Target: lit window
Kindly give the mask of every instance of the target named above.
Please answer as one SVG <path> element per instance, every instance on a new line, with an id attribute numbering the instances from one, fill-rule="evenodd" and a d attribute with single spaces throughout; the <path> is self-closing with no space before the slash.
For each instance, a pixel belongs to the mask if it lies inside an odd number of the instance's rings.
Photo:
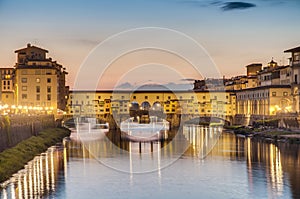
<path id="1" fill-rule="evenodd" d="M 22 86 L 22 91 L 27 91 L 27 86 Z"/>
<path id="2" fill-rule="evenodd" d="M 40 78 L 36 78 L 36 83 L 40 83 Z"/>
<path id="3" fill-rule="evenodd" d="M 276 92 L 272 92 L 272 96 L 276 96 Z"/>
<path id="4" fill-rule="evenodd" d="M 27 78 L 22 78 L 21 81 L 23 83 L 27 83 Z"/>

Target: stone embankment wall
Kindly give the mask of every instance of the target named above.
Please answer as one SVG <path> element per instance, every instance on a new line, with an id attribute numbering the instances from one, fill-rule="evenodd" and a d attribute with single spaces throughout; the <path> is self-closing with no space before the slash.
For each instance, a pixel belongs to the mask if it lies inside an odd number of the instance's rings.
<path id="1" fill-rule="evenodd" d="M 12 116 L 0 116 L 0 152 L 8 148 L 12 147 L 16 145 L 20 142 L 31 137 L 31 136 L 38 135 L 38 133 L 47 128 L 51 128 L 55 127 L 54 115 L 40 115 L 30 116 L 14 115 Z"/>

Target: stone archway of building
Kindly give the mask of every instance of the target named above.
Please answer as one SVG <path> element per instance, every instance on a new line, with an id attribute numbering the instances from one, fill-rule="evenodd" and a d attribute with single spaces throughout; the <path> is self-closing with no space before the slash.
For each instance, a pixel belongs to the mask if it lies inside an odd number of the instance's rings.
<path id="1" fill-rule="evenodd" d="M 148 101 L 144 101 L 144 103 L 143 101 L 140 108 L 143 110 L 149 110 L 151 107 L 150 103 Z"/>

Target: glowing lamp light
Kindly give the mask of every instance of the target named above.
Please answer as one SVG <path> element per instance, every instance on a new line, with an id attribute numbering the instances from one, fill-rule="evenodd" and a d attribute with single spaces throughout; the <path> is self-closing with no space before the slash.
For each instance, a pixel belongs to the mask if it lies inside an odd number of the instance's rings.
<path id="1" fill-rule="evenodd" d="M 11 107 L 12 109 L 16 109 L 16 105 L 12 105 Z"/>

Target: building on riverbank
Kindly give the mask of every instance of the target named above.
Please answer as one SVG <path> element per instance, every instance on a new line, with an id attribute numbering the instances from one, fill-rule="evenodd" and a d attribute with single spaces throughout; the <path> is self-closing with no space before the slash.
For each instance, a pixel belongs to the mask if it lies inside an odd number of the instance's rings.
<path id="1" fill-rule="evenodd" d="M 28 44 L 26 47 L 15 51 L 17 55 L 17 61 L 13 68 L 1 68 L 1 99 L 2 105 L 10 106 L 10 112 L 25 113 L 32 110 L 42 110 L 51 113 L 57 113 L 57 110 L 65 110 L 68 94 L 68 87 L 65 85 L 67 72 L 65 67 L 48 57 L 47 56 L 48 50 L 47 50 Z"/>
<path id="2" fill-rule="evenodd" d="M 14 103 L 15 88 L 14 85 L 14 68 L 0 68 L 1 79 L 0 83 L 2 84 L 0 85 L 1 89 L 0 90 L 1 94 L 0 96 L 2 104 L 13 105 Z"/>
<path id="3" fill-rule="evenodd" d="M 207 91 L 173 91 L 167 90 L 155 91 L 147 90 L 127 91 L 122 90 L 118 91 L 70 91 L 70 93 L 67 108 L 67 113 L 70 115 L 93 116 L 100 118 L 106 117 L 110 114 L 115 115 L 129 115 L 132 109 L 152 111 L 160 111 L 164 114 L 177 114 L 193 116 L 216 117 L 226 118 L 226 120 L 232 120 L 232 115 L 235 115 L 236 107 L 236 99 L 235 94 L 229 91 L 215 91 L 211 92 Z"/>

